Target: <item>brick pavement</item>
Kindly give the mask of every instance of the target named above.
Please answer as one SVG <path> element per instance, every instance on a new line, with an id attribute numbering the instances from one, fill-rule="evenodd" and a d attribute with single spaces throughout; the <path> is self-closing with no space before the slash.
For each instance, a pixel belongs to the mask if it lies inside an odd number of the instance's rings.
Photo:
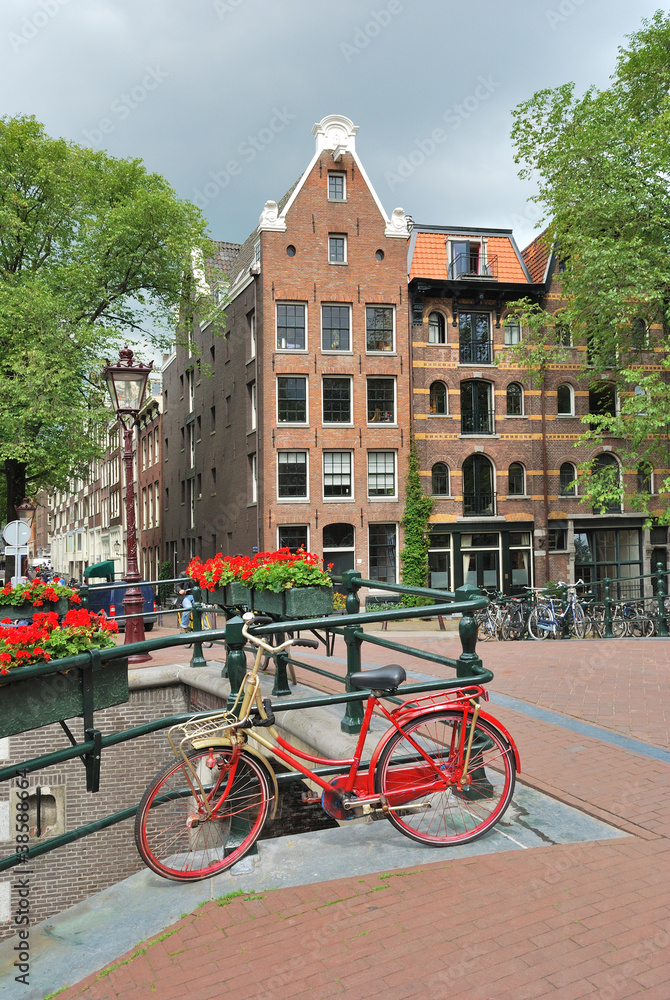
<path id="1" fill-rule="evenodd" d="M 125 957 L 106 975 L 96 974 L 58 995 L 61 1000 L 136 1000 L 189 996 L 190 1000 L 225 997 L 306 1000 L 334 997 L 441 1000 L 445 997 L 467 1000 L 577 1000 L 581 997 L 610 1000 L 642 995 L 648 1000 L 667 1000 L 670 995 L 669 765 L 496 704 L 492 711 L 510 728 L 520 746 L 523 781 L 624 829 L 630 836 L 610 841 L 560 845 L 453 860 L 437 850 L 435 863 L 425 867 L 266 892 L 258 896 L 209 903 Z M 481 647 L 482 656 L 495 672 L 492 690 L 661 746 L 667 746 L 667 701 L 669 644 L 653 640 L 603 642 L 564 642 L 488 644 Z M 459 642 L 441 637 L 412 635 L 412 641 L 429 649 L 444 648 L 456 655 Z M 373 647 L 365 658 L 368 664 L 404 659 Z M 438 675 L 442 668 L 424 661 L 413 668 Z"/>

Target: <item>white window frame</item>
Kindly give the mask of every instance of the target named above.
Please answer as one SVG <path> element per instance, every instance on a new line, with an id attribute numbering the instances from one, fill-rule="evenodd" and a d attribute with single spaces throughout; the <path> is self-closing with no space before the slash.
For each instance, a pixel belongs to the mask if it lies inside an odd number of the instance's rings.
<path id="1" fill-rule="evenodd" d="M 276 411 L 276 423 L 277 427 L 304 427 L 309 425 L 309 378 L 307 375 L 288 373 L 280 373 L 276 375 L 275 391 Z M 305 383 L 305 393 L 306 415 L 305 421 L 280 421 L 279 416 L 279 401 L 278 384 L 280 378 L 301 378 Z"/>
<path id="2" fill-rule="evenodd" d="M 345 266 L 348 262 L 348 234 L 342 233 L 328 233 L 328 264 L 335 266 Z M 344 260 L 340 261 L 334 260 L 331 259 L 331 239 L 343 240 L 344 246 Z"/>
<path id="3" fill-rule="evenodd" d="M 515 459 L 514 461 L 510 462 L 507 469 L 507 484 L 506 499 L 527 499 L 528 495 L 527 472 L 525 464 Z M 520 466 L 522 470 L 523 480 L 522 484 L 523 488 L 522 493 L 509 493 L 509 470 L 512 464 Z"/>
<path id="4" fill-rule="evenodd" d="M 388 427 L 397 427 L 398 423 L 397 400 L 397 377 L 389 375 L 366 375 L 366 420 L 367 426 L 376 428 L 381 426 Z M 368 388 L 371 381 L 392 380 L 394 392 L 394 399 L 393 403 L 394 407 L 393 420 L 388 422 L 384 421 L 370 421 L 368 417 Z"/>
<path id="5" fill-rule="evenodd" d="M 444 379 L 438 378 L 432 381 L 428 388 L 428 418 L 432 419 L 436 418 L 440 419 L 450 416 L 449 393 L 449 387 Z M 440 384 L 445 388 L 446 398 L 446 409 L 445 413 L 433 413 L 430 408 L 431 404 L 431 393 L 432 385 Z"/>
<path id="6" fill-rule="evenodd" d="M 250 360 L 256 357 L 256 322 L 255 311 L 252 311 L 249 315 L 249 325 L 250 347 Z"/>
<path id="7" fill-rule="evenodd" d="M 520 323 L 513 323 L 509 321 L 505 321 L 504 328 L 504 340 L 503 342 L 504 346 L 514 346 L 521 343 L 523 339 L 521 325 Z M 508 339 L 508 330 L 513 327 L 515 327 L 518 331 L 518 340 L 514 340 Z"/>
<path id="8" fill-rule="evenodd" d="M 321 350 L 323 354 L 353 354 L 352 306 L 348 303 L 330 302 L 322 302 L 320 312 L 321 336 Z M 349 316 L 349 347 L 346 349 L 325 348 L 323 345 L 324 325 L 323 316 L 323 310 L 327 307 L 332 307 L 347 308 Z"/>
<path id="9" fill-rule="evenodd" d="M 322 375 L 321 382 L 321 404 L 322 426 L 329 427 L 350 427 L 354 426 L 353 404 L 353 376 L 345 374 L 330 374 L 328 375 Z M 347 379 L 349 383 L 350 411 L 350 419 L 348 422 L 334 421 L 325 421 L 324 414 L 324 383 L 327 378 L 338 378 Z"/>
<path id="10" fill-rule="evenodd" d="M 557 397 L 557 414 L 556 412 L 557 419 L 563 419 L 575 416 L 575 394 L 574 387 L 569 383 L 565 382 L 556 387 Z M 570 389 L 570 413 L 560 413 L 558 410 L 558 389 L 564 385 Z"/>
<path id="11" fill-rule="evenodd" d="M 446 346 L 448 341 L 447 331 L 448 327 L 447 318 L 441 310 L 436 309 L 432 309 L 428 316 L 428 343 L 432 346 Z M 442 319 L 444 339 L 443 341 L 435 340 L 431 340 L 431 327 L 430 318 L 432 315 L 436 315 Z"/>
<path id="12" fill-rule="evenodd" d="M 309 523 L 293 523 L 277 525 L 276 536 L 276 546 L 278 550 L 281 546 L 280 541 L 280 530 L 284 528 L 299 527 L 306 527 L 306 538 L 307 542 L 306 551 L 311 551 L 310 534 L 310 527 Z"/>
<path id="13" fill-rule="evenodd" d="M 347 176 L 345 171 L 327 171 L 327 200 L 330 202 L 339 203 L 347 201 Z M 330 195 L 330 177 L 341 177 L 343 180 L 343 198 L 332 198 Z"/>
<path id="14" fill-rule="evenodd" d="M 254 380 L 250 385 L 250 430 L 253 431 L 257 429 L 257 384 Z"/>
<path id="15" fill-rule="evenodd" d="M 323 450 L 322 457 L 322 494 L 324 502 L 331 503 L 349 503 L 355 500 L 354 492 L 355 488 L 354 461 L 354 452 L 350 449 L 337 449 L 329 448 Z M 325 489 L 326 467 L 326 455 L 332 455 L 335 454 L 348 454 L 350 459 L 350 464 L 349 471 L 351 492 L 349 496 L 335 496 L 327 495 Z"/>
<path id="16" fill-rule="evenodd" d="M 558 469 L 559 483 L 558 494 L 559 500 L 570 499 L 575 499 L 579 497 L 579 485 L 577 469 L 574 463 L 567 460 L 564 462 L 559 463 Z M 576 484 L 573 493 L 563 493 L 561 489 L 561 466 L 568 464 L 572 466 L 574 474 L 572 481 Z"/>
<path id="17" fill-rule="evenodd" d="M 308 353 L 309 342 L 308 337 L 308 304 L 304 301 L 297 301 L 284 300 L 275 303 L 275 349 L 277 353 L 288 353 L 293 354 L 304 353 Z M 304 334 L 305 344 L 303 348 L 298 348 L 278 347 L 279 337 L 278 331 L 279 327 L 278 320 L 278 309 L 282 306 L 301 306 L 304 311 Z"/>
<path id="18" fill-rule="evenodd" d="M 284 448 L 277 451 L 276 474 L 276 494 L 278 503 L 287 504 L 291 504 L 306 503 L 310 501 L 310 457 L 309 450 L 304 448 Z M 279 491 L 279 482 L 280 454 L 301 453 L 305 455 L 306 495 L 299 497 L 281 497 Z"/>
<path id="19" fill-rule="evenodd" d="M 365 353 L 380 356 L 391 356 L 396 354 L 396 306 L 392 304 L 382 303 L 365 303 L 364 325 L 365 347 Z M 390 309 L 392 313 L 392 345 L 391 350 L 387 350 L 369 349 L 368 344 L 367 317 L 367 310 L 378 308 Z"/>
<path id="20" fill-rule="evenodd" d="M 525 391 L 521 382 L 515 381 L 514 380 L 505 387 L 505 411 L 504 415 L 506 419 L 521 419 L 527 417 L 525 410 Z M 507 412 L 507 394 L 510 387 L 513 384 L 518 385 L 521 390 L 521 414 L 511 414 Z"/>
<path id="21" fill-rule="evenodd" d="M 366 464 L 366 491 L 368 501 L 373 503 L 378 502 L 393 502 L 398 500 L 398 482 L 397 453 L 397 449 L 371 449 L 367 451 Z M 391 454 L 393 457 L 394 495 L 370 496 L 370 457 L 374 454 Z"/>
<path id="22" fill-rule="evenodd" d="M 253 453 L 251 456 L 251 504 L 257 503 L 258 492 L 257 485 L 257 453 Z"/>

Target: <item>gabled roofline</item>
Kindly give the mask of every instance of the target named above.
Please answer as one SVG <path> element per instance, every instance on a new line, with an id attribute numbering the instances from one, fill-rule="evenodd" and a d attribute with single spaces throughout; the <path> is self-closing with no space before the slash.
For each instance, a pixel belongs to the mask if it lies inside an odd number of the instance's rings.
<path id="1" fill-rule="evenodd" d="M 509 239 L 511 246 L 522 269 L 528 284 L 533 284 L 523 254 L 520 250 L 513 234 L 513 230 L 509 229 L 482 227 L 442 226 L 414 223 L 408 247 L 408 278 L 410 276 L 418 232 L 448 236 L 455 235 L 489 236 Z"/>

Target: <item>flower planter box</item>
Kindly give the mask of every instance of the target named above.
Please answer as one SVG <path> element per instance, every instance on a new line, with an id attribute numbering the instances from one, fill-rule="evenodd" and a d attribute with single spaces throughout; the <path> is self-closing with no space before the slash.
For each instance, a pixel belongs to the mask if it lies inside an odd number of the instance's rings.
<path id="1" fill-rule="evenodd" d="M 69 601 L 66 596 L 65 598 L 61 598 L 56 602 L 45 602 L 40 606 L 37 607 L 30 603 L 25 603 L 21 605 L 0 605 L 0 620 L 8 618 L 12 621 L 27 620 L 32 620 L 33 616 L 39 613 L 54 612 L 63 617 L 68 611 L 70 607 Z"/>
<path id="2" fill-rule="evenodd" d="M 0 677 L 0 737 L 9 736 L 64 720 L 80 716 L 84 713 L 82 680 L 83 674 L 78 668 L 36 677 L 21 677 L 21 667 Z M 102 709 L 128 701 L 128 661 L 126 657 L 102 663 L 92 670 L 94 709 Z"/>
<path id="3" fill-rule="evenodd" d="M 297 587 L 284 590 L 278 593 L 268 590 L 252 590 L 253 609 L 258 611 L 280 615 L 284 617 L 300 618 L 307 617 L 321 617 L 333 613 L 333 589 L 326 586 L 315 586 L 311 587 Z"/>
<path id="4" fill-rule="evenodd" d="M 233 582 L 223 587 L 217 587 L 209 590 L 211 603 L 222 606 L 233 607 L 237 607 L 242 606 L 251 607 L 251 593 L 249 589 L 242 584 L 237 582 Z"/>

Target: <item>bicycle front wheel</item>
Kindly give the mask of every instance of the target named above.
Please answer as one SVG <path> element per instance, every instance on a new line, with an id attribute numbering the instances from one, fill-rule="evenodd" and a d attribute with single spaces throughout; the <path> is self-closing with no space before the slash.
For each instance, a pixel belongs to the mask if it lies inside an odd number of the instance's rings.
<path id="1" fill-rule="evenodd" d="M 582 607 L 578 604 L 572 605 L 572 612 L 567 621 L 569 633 L 572 637 L 580 639 L 585 639 L 587 628 L 585 616 Z"/>
<path id="2" fill-rule="evenodd" d="M 537 607 L 530 614 L 527 625 L 527 630 L 530 636 L 536 640 L 542 640 L 547 638 L 554 630 L 554 618 L 549 608 Z"/>
<path id="3" fill-rule="evenodd" d="M 400 832 L 417 842 L 437 847 L 467 843 L 479 838 L 501 819 L 512 798 L 516 773 L 514 753 L 508 741 L 498 729 L 487 721 L 480 719 L 476 722 L 468 770 L 469 781 L 459 789 L 451 777 L 462 762 L 459 758 L 463 713 L 445 710 L 424 715 L 407 723 L 389 741 L 380 756 L 375 775 L 375 789 L 387 798 L 390 808 L 388 819 Z M 430 756 L 439 773 L 417 752 L 408 737 Z M 416 789 L 434 781 L 435 789 L 425 792 Z M 467 745 L 470 729 L 468 723 L 465 740 Z"/>
<path id="4" fill-rule="evenodd" d="M 260 833 L 267 816 L 272 796 L 267 774 L 262 764 L 243 749 L 236 753 L 229 746 L 191 752 L 188 756 L 189 764 L 184 761 L 175 762 L 159 773 L 145 792 L 136 816 L 135 839 L 140 856 L 148 867 L 162 877 L 177 881 L 194 881 L 211 877 L 231 867 L 250 849 Z"/>

